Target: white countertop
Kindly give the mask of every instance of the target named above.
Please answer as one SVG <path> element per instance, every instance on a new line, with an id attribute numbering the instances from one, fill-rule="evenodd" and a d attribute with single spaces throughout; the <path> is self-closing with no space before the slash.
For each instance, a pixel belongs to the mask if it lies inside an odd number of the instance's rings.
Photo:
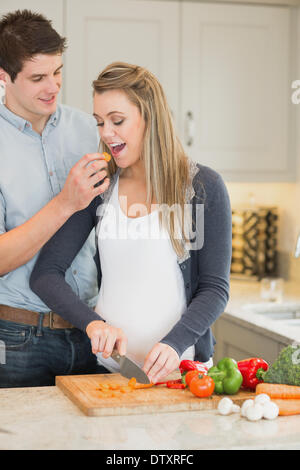
<path id="1" fill-rule="evenodd" d="M 297 327 L 290 325 L 283 320 L 275 320 L 264 314 L 260 314 L 251 309 L 250 304 L 266 304 L 266 310 L 273 307 L 282 309 L 285 305 L 290 306 L 294 304 L 300 304 L 300 285 L 296 282 L 284 282 L 284 293 L 282 303 L 275 304 L 263 301 L 260 296 L 260 282 L 231 280 L 230 299 L 227 306 L 225 315 L 229 315 L 237 323 L 244 324 L 246 323 L 255 330 L 259 330 L 263 329 L 265 333 L 271 337 L 275 337 L 285 343 L 300 343 L 300 318 L 299 318 Z"/>
<path id="2" fill-rule="evenodd" d="M 258 422 L 250 422 L 238 415 L 222 416 L 218 414 L 217 410 L 135 415 L 127 416 L 87 417 L 56 387 L 37 387 L 33 388 L 0 389 L 0 449 L 13 450 L 23 449 L 28 450 L 58 449 L 77 450 L 109 450 L 113 451 L 118 450 L 182 450 L 217 449 L 300 449 L 300 416 L 279 417 L 273 421 L 262 420 Z"/>
<path id="3" fill-rule="evenodd" d="M 32 388 L 0 389 L 0 449 L 14 450 L 25 449 L 92 449 L 113 451 L 118 450 L 171 450 L 226 449 L 300 449 L 300 416 L 279 417 L 273 421 L 262 420 L 258 422 L 250 422 L 238 415 L 222 416 L 215 410 L 122 416 L 96 417 L 87 417 L 56 387 L 38 387 Z M 259 295 L 260 288 L 258 282 L 231 281 L 231 297 L 225 315 L 230 315 L 232 321 L 245 322 L 252 328 L 263 329 L 271 335 L 281 336 L 291 342 L 300 340 L 299 331 L 283 326 L 276 320 L 271 320 L 259 314 L 243 310 L 243 304 L 261 302 Z M 286 283 L 284 301 L 300 301 L 300 290 L 298 284 Z"/>

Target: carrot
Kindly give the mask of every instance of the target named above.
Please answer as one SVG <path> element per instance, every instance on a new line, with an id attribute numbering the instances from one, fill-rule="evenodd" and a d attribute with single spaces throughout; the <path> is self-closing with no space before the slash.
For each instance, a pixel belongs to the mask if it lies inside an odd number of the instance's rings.
<path id="1" fill-rule="evenodd" d="M 101 385 L 100 383 L 100 388 L 103 390 L 109 390 L 110 386 L 108 383 L 102 383 Z"/>
<path id="2" fill-rule="evenodd" d="M 121 386 L 120 391 L 121 393 L 125 393 L 132 392 L 133 390 L 133 388 L 131 387 L 125 386 Z"/>
<path id="3" fill-rule="evenodd" d="M 137 381 L 135 377 L 132 377 L 128 382 L 127 386 L 130 387 L 135 388 L 136 383 Z"/>
<path id="4" fill-rule="evenodd" d="M 300 386 L 287 385 L 283 384 L 260 383 L 256 387 L 256 394 L 264 393 L 270 396 L 270 398 L 291 399 L 300 399 Z"/>
<path id="5" fill-rule="evenodd" d="M 152 383 L 148 384 L 136 384 L 134 387 L 134 389 L 143 389 L 152 387 L 155 385 Z"/>
<path id="6" fill-rule="evenodd" d="M 277 398 L 271 400 L 274 402 L 278 405 L 279 409 L 279 416 L 286 416 L 300 414 L 300 399 L 275 399 Z"/>
<path id="7" fill-rule="evenodd" d="M 119 390 L 120 386 L 117 384 L 109 384 L 109 389 L 112 390 Z"/>
<path id="8" fill-rule="evenodd" d="M 103 155 L 106 161 L 109 162 L 111 159 L 111 155 L 106 152 L 103 152 Z"/>
<path id="9" fill-rule="evenodd" d="M 121 393 L 127 393 L 137 389 L 143 389 L 153 387 L 154 385 L 153 383 L 147 384 L 143 384 L 137 383 L 136 378 L 132 377 L 128 382 L 126 386 L 123 385 L 111 383 L 101 383 L 99 386 L 100 396 L 103 397 L 115 397 L 120 396 Z"/>
<path id="10" fill-rule="evenodd" d="M 135 379 L 134 377 L 130 379 L 127 385 L 127 386 L 132 388 L 133 389 L 140 389 L 149 388 L 153 386 L 155 384 L 149 383 L 151 384 L 143 384 L 137 383 L 136 378 Z"/>

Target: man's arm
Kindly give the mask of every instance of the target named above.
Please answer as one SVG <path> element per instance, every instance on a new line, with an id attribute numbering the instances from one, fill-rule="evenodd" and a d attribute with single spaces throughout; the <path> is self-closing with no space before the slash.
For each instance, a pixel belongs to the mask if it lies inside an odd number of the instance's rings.
<path id="1" fill-rule="evenodd" d="M 69 218 L 74 213 L 87 207 L 94 198 L 104 192 L 109 187 L 109 181 L 107 177 L 102 184 L 95 188 L 94 186 L 106 176 L 107 163 L 101 154 L 87 154 L 74 165 L 69 174 L 63 189 L 60 193 L 56 196 L 45 206 L 31 218 L 23 224 L 11 230 L 0 235 L 0 276 L 12 271 L 27 263 L 57 231 Z"/>
<path id="2" fill-rule="evenodd" d="M 91 341 L 92 352 L 96 354 L 101 352 L 105 358 L 109 357 L 115 345 L 121 355 L 126 355 L 127 339 L 122 330 L 107 323 L 93 310 L 81 300 L 66 281 L 65 274 L 85 242 L 96 223 L 97 199 L 94 199 L 86 209 L 77 212 L 70 218 L 43 247 L 31 275 L 29 284 L 33 292 L 52 310 L 68 321 L 74 326 L 86 332 Z"/>

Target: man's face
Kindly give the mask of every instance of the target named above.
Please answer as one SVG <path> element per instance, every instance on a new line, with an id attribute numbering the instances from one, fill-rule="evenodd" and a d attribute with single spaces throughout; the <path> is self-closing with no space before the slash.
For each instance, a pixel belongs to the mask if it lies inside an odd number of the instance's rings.
<path id="1" fill-rule="evenodd" d="M 56 110 L 58 93 L 61 87 L 62 79 L 61 73 L 62 63 L 62 58 L 61 54 L 50 55 L 48 54 L 37 54 L 32 58 L 24 62 L 22 70 L 18 74 L 13 84 L 7 74 L 6 91 L 6 105 L 11 111 L 27 120 L 31 122 L 50 116 Z"/>

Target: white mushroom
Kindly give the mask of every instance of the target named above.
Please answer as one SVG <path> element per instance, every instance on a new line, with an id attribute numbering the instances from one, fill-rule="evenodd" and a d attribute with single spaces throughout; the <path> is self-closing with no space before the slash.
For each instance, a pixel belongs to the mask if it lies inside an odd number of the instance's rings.
<path id="1" fill-rule="evenodd" d="M 226 397 L 222 398 L 224 399 L 221 399 L 218 405 L 218 410 L 221 415 L 228 415 L 232 413 L 237 413 L 240 411 L 240 407 L 239 406 L 234 404 L 230 398 Z"/>
<path id="2" fill-rule="evenodd" d="M 276 418 L 278 416 L 279 412 L 279 408 L 277 404 L 271 401 L 266 403 L 265 403 L 263 407 L 263 418 L 271 420 Z"/>
<path id="3" fill-rule="evenodd" d="M 245 400 L 242 405 L 241 410 L 241 415 L 245 417 L 246 415 L 245 413 L 247 409 L 249 406 L 253 406 L 254 404 L 254 400 L 252 399 L 247 399 L 249 400 Z"/>
<path id="4" fill-rule="evenodd" d="M 259 394 L 255 397 L 254 401 L 256 405 L 258 403 L 262 405 L 263 405 L 269 402 L 270 402 L 270 398 L 269 395 L 262 393 L 263 394 Z"/>
<path id="5" fill-rule="evenodd" d="M 232 404 L 233 404 L 232 400 L 226 397 L 222 399 L 221 399 L 219 403 L 218 404 L 218 410 L 220 414 L 225 415 L 229 415 L 231 412 Z"/>
<path id="6" fill-rule="evenodd" d="M 233 404 L 232 405 L 231 412 L 234 413 L 239 413 L 241 409 L 239 405 Z"/>
<path id="7" fill-rule="evenodd" d="M 248 420 L 252 421 L 256 421 L 260 420 L 263 416 L 263 413 L 264 409 L 262 405 L 258 403 L 257 404 L 253 404 L 253 406 L 250 406 L 246 409 L 245 414 Z"/>

